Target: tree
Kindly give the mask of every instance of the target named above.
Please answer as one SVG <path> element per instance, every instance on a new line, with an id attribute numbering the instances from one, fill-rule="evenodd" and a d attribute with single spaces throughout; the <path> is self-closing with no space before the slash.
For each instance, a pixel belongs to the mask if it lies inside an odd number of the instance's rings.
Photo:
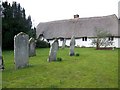
<path id="1" fill-rule="evenodd" d="M 98 37 L 93 39 L 91 44 L 94 45 L 96 45 L 96 49 L 97 49 L 101 47 L 105 47 L 105 49 L 108 45 L 109 46 L 113 44 L 113 41 L 108 39 L 108 37 L 112 37 L 112 36 L 109 32 L 96 28 L 95 35 L 96 33 L 95 37 Z"/>
<path id="2" fill-rule="evenodd" d="M 36 28 L 35 27 L 28 32 L 29 36 L 35 38 L 36 40 Z"/>
<path id="3" fill-rule="evenodd" d="M 33 26 L 32 25 L 31 16 L 28 16 L 26 19 L 25 9 L 20 6 L 22 5 L 18 4 L 16 3 L 18 2 L 13 2 L 12 5 L 6 1 L 4 2 L 2 2 L 2 8 L 3 6 L 2 15 L 2 48 L 5 49 L 13 49 L 14 45 L 14 36 L 18 34 L 19 32 L 23 32 L 29 35 L 29 37 L 34 37 L 35 39 L 36 35 L 36 29 L 31 27 Z"/>

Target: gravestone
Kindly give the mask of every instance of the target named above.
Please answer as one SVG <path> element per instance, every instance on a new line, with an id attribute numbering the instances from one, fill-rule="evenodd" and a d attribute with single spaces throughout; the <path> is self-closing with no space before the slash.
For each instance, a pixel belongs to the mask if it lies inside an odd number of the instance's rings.
<path id="1" fill-rule="evenodd" d="M 4 57 L 0 56 L 0 70 L 3 70 L 4 69 L 4 65 L 3 58 Z"/>
<path id="2" fill-rule="evenodd" d="M 20 34 L 15 35 L 14 40 L 14 57 L 15 67 L 16 69 L 28 66 L 29 60 L 29 36 L 26 34 L 22 32 L 18 33 Z"/>
<path id="3" fill-rule="evenodd" d="M 36 54 L 36 49 L 35 51 L 36 44 L 34 38 L 30 38 L 29 41 L 29 56 L 32 57 L 30 56 L 35 56 Z"/>
<path id="4" fill-rule="evenodd" d="M 0 70 L 4 69 L 4 64 L 2 54 L 2 31 L 1 30 L 2 30 L 0 26 L 0 69 Z M 0 19 L 0 21 L 1 21 L 1 20 Z"/>
<path id="5" fill-rule="evenodd" d="M 49 56 L 48 60 L 49 62 L 54 61 L 56 61 L 57 57 L 56 59 L 57 52 L 59 48 L 59 46 L 58 39 L 55 39 L 50 48 Z"/>
<path id="6" fill-rule="evenodd" d="M 70 42 L 70 51 L 69 55 L 72 56 L 76 55 L 75 54 L 74 52 L 75 42 L 75 37 L 73 35 Z"/>
<path id="7" fill-rule="evenodd" d="M 66 39 L 64 37 L 62 45 L 62 49 L 64 49 L 66 44 Z"/>
<path id="8" fill-rule="evenodd" d="M 2 35 L 0 30 L 0 69 L 4 68 L 3 67 L 2 62 L 3 62 L 2 55 L 2 47 L 1 49 L 2 43 L 2 36 L 1 38 Z"/>

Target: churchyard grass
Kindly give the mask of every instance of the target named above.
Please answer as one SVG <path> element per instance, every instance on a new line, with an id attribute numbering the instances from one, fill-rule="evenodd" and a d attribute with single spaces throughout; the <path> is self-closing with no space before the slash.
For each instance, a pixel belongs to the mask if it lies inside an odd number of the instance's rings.
<path id="1" fill-rule="evenodd" d="M 62 58 L 62 61 L 56 62 L 47 62 L 47 60 L 49 53 L 49 48 L 45 48 L 47 49 L 37 49 L 36 52 L 36 56 L 32 57 L 30 57 L 29 63 L 29 67 L 24 68 L 16 70 L 15 71 L 15 66 L 13 62 L 14 60 L 14 52 L 12 51 L 3 51 L 3 55 L 4 59 L 5 69 L 2 74 L 2 83 L 3 88 L 117 88 L 118 86 L 118 49 L 112 50 L 95 50 L 95 48 L 75 48 L 75 52 L 80 54 L 78 55 L 80 56 L 69 56 L 69 48 L 62 49 L 60 48 L 57 54 L 57 57 Z"/>

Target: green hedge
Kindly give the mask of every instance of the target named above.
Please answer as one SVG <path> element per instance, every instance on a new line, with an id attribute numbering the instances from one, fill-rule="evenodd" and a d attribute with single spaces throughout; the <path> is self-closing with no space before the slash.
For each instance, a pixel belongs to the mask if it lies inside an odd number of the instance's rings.
<path id="1" fill-rule="evenodd" d="M 50 43 L 47 42 L 42 40 L 37 40 L 36 45 L 37 48 L 49 48 L 50 47 Z"/>

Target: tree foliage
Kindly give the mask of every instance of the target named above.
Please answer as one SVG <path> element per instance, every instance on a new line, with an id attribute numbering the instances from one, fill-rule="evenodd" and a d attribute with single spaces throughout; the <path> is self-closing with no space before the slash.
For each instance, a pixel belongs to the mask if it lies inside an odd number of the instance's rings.
<path id="1" fill-rule="evenodd" d="M 96 35 L 94 36 L 98 38 L 94 38 L 92 41 L 92 45 L 96 45 L 96 48 L 105 47 L 109 46 L 113 44 L 113 41 L 108 39 L 108 37 L 109 37 L 113 36 L 108 32 L 100 29 L 96 29 L 95 33 Z"/>
<path id="2" fill-rule="evenodd" d="M 43 40 L 39 40 L 39 38 L 36 43 L 36 47 L 39 48 L 49 48 L 50 47 L 50 43 L 47 42 Z"/>
<path id="3" fill-rule="evenodd" d="M 31 16 L 28 16 L 26 19 L 25 9 L 21 7 L 22 6 L 18 3 L 17 5 L 17 2 L 13 2 L 12 5 L 6 1 L 4 2 L 2 2 L 2 48 L 5 49 L 13 49 L 14 45 L 14 36 L 20 32 L 23 32 L 29 35 L 29 37 L 37 38 L 36 37 L 36 28 L 32 28 L 32 25 Z"/>

